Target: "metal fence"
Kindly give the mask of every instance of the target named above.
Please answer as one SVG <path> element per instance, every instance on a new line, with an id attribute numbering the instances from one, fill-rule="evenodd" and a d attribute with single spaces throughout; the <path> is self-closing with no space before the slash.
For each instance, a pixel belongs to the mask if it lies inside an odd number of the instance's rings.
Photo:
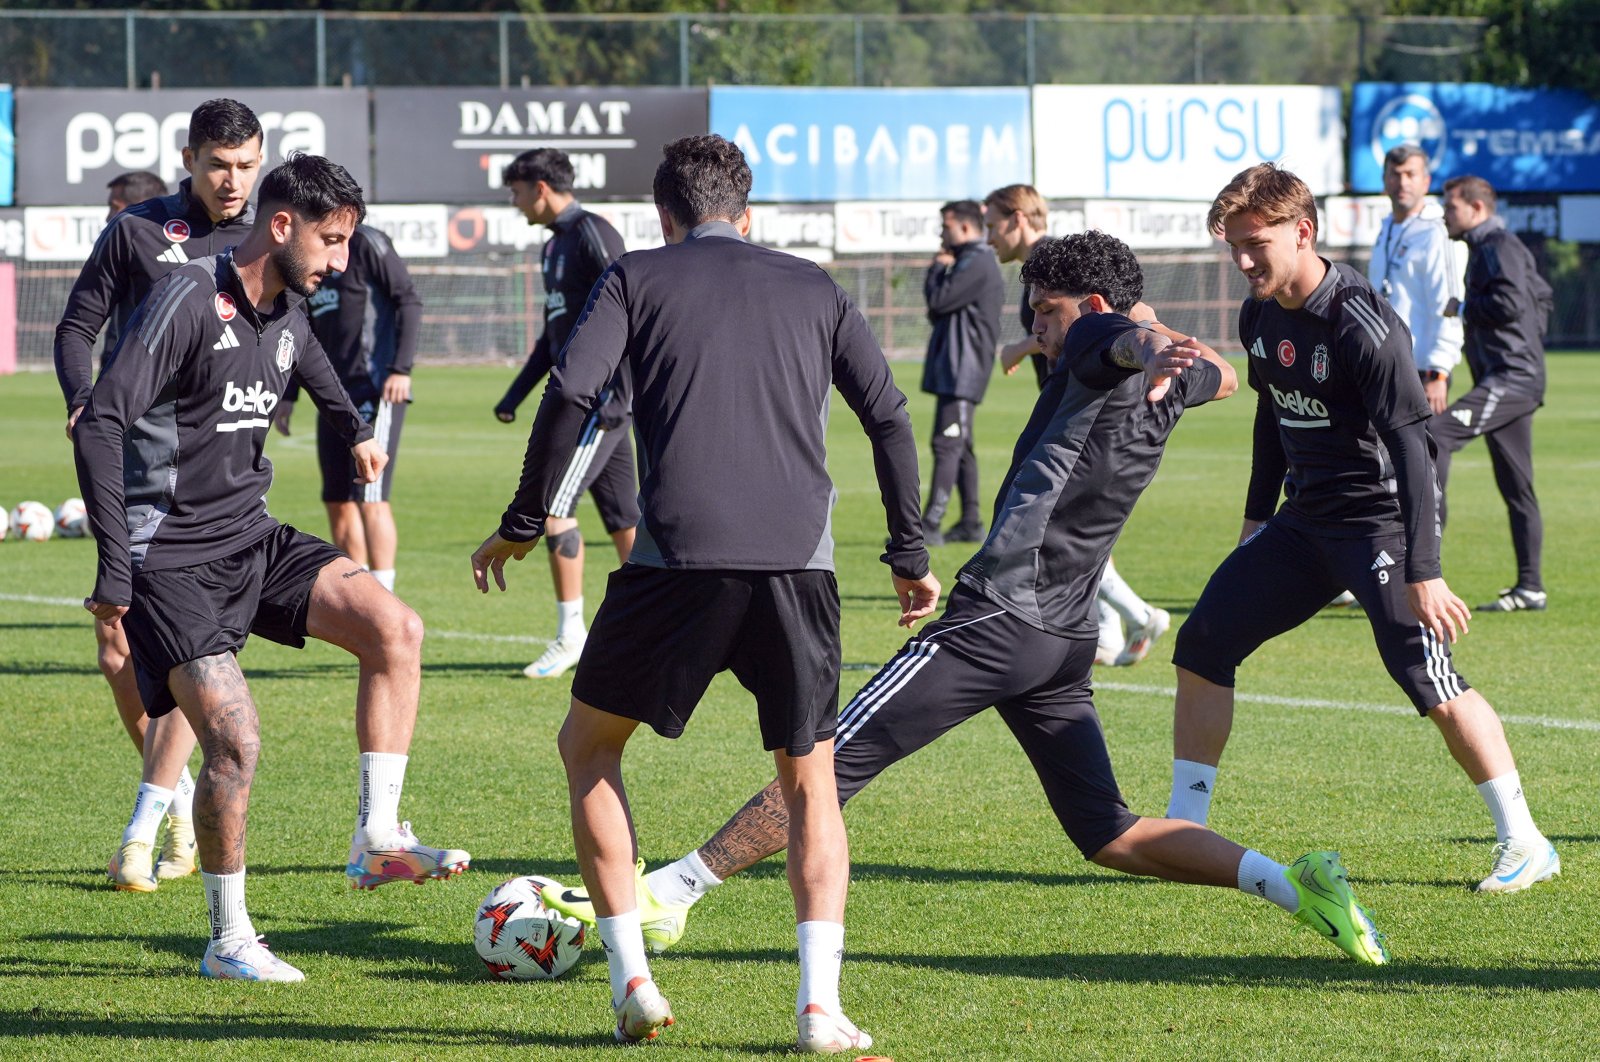
<path id="1" fill-rule="evenodd" d="M 1346 84 L 1356 80 L 1465 81 L 1487 26 L 1483 19 L 1286 15 L 1117 16 L 982 13 L 971 15 L 502 15 L 115 11 L 53 12 L 0 10 L 0 80 L 31 87 L 224 87 L 492 85 L 633 85 L 772 84 L 830 86 L 934 86 L 1123 83 Z"/>

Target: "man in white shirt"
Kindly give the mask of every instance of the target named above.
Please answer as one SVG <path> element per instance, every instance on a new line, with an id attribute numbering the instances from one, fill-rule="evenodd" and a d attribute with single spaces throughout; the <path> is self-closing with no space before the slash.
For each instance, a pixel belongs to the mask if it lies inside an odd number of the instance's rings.
<path id="1" fill-rule="evenodd" d="M 1447 406 L 1450 374 L 1462 356 L 1463 334 L 1460 318 L 1442 316 L 1450 299 L 1461 297 L 1463 268 L 1446 231 L 1441 207 L 1427 197 L 1431 180 L 1426 153 L 1415 144 L 1402 144 L 1388 151 L 1384 164 L 1384 189 L 1393 206 L 1393 214 L 1383 221 L 1367 274 L 1372 284 L 1388 301 L 1412 331 L 1414 359 L 1432 412 L 1441 413 Z"/>

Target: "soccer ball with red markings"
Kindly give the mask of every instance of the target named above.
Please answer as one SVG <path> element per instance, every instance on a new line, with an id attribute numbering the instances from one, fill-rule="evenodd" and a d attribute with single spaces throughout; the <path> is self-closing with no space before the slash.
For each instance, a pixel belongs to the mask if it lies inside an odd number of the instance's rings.
<path id="1" fill-rule="evenodd" d="M 22 501 L 10 513 L 11 530 L 19 540 L 40 542 L 48 540 L 54 531 L 54 515 L 48 507 L 37 501 Z"/>
<path id="2" fill-rule="evenodd" d="M 505 980 L 545 980 L 562 976 L 578 962 L 586 931 L 581 922 L 544 908 L 541 893 L 546 886 L 556 884 L 550 879 L 534 875 L 507 880 L 490 892 L 477 911 L 474 927 L 475 949 L 493 978 Z"/>

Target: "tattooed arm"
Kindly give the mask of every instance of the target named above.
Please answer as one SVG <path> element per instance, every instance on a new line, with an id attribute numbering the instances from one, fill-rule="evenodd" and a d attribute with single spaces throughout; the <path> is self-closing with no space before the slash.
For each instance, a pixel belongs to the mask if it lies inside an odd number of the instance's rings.
<path id="1" fill-rule="evenodd" d="M 774 781 L 757 794 L 704 845 L 699 850 L 700 857 L 712 874 L 723 880 L 786 848 L 788 841 L 789 814 L 778 781 Z"/>

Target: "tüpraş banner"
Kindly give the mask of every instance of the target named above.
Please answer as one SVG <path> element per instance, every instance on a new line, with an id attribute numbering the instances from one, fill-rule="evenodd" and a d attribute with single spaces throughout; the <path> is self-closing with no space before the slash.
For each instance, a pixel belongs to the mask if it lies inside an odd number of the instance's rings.
<path id="1" fill-rule="evenodd" d="M 356 89 L 189 89 L 130 91 L 20 88 L 16 93 L 16 128 L 19 141 L 28 147 L 17 164 L 17 201 L 26 205 L 104 203 L 108 181 L 124 172 L 144 170 L 156 173 L 173 187 L 186 175 L 182 161 L 190 114 L 198 104 L 223 94 L 253 109 L 264 130 L 265 167 L 270 169 L 295 150 L 329 157 L 344 166 L 371 197 L 367 93 Z"/>
<path id="2" fill-rule="evenodd" d="M 740 145 L 755 177 L 751 198 L 761 201 L 899 200 L 981 198 L 996 187 L 1028 181 L 1031 174 L 1029 101 L 1026 89 L 859 89 L 718 87 L 711 89 L 711 130 Z"/>
<path id="3" fill-rule="evenodd" d="M 0 85 L 0 206 L 11 206 L 14 198 L 14 162 L 13 103 L 12 91 L 9 85 Z"/>
<path id="4" fill-rule="evenodd" d="M 1276 162 L 1297 173 L 1318 196 L 1344 189 L 1342 104 L 1338 88 L 1311 86 L 1094 85 L 1037 85 L 1033 91 L 1035 186 L 1047 197 L 1156 199 L 1211 198 L 1241 170 L 1261 162 Z"/>
<path id="5" fill-rule="evenodd" d="M 1428 154 L 1436 185 L 1444 179 L 1469 174 L 1482 177 L 1499 191 L 1600 191 L 1600 103 L 1581 93 L 1565 90 L 1510 88 L 1478 83 L 1357 83 L 1353 90 L 1350 147 L 1351 185 L 1356 191 L 1381 192 L 1383 158 L 1388 150 L 1402 143 L 1416 143 Z"/>
<path id="6" fill-rule="evenodd" d="M 462 88 L 376 89 L 374 99 L 377 200 L 394 203 L 412 202 L 481 203 L 503 199 L 500 176 L 504 166 L 525 150 L 544 147 L 560 149 L 568 155 L 575 170 L 575 189 L 580 197 L 649 197 L 664 143 L 706 130 L 708 96 L 705 90 L 650 88 L 535 88 L 507 90 Z"/>

